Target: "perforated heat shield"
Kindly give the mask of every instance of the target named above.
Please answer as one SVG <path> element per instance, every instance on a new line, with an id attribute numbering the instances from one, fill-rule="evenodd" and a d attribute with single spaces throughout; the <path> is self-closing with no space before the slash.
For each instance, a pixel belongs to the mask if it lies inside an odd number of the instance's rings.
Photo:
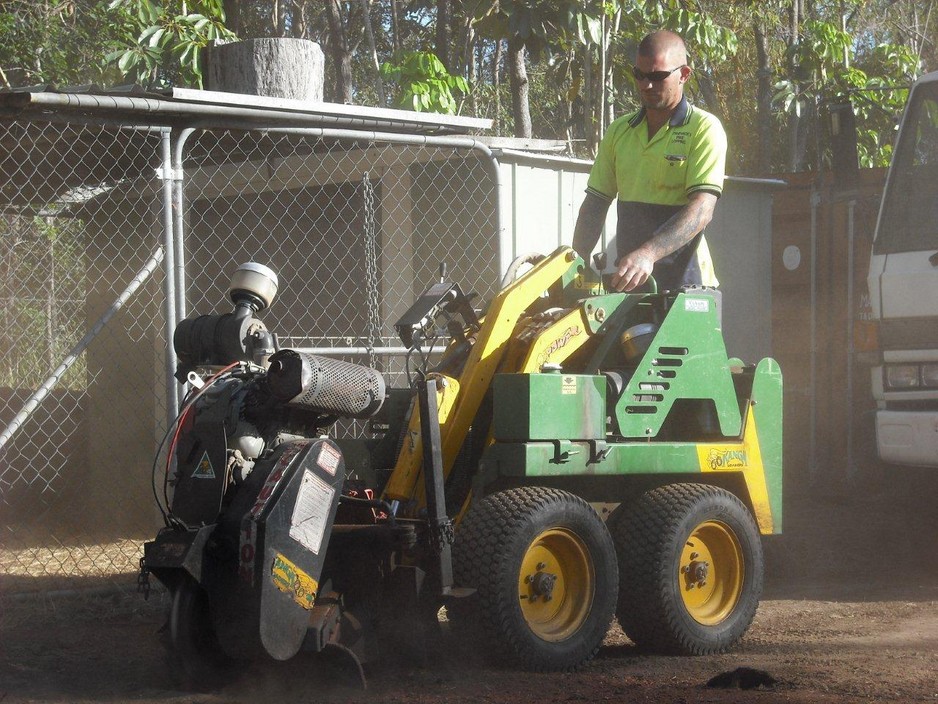
<path id="1" fill-rule="evenodd" d="M 381 373 L 368 367 L 316 355 L 285 349 L 271 355 L 268 373 L 268 381 L 271 392 L 276 398 L 284 403 L 320 412 L 354 418 L 365 418 L 374 415 L 382 406 L 385 396 L 385 382 Z"/>

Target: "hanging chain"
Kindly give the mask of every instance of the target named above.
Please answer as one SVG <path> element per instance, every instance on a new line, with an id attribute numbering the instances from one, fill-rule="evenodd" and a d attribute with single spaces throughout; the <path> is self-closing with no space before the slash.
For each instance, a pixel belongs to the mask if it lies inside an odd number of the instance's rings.
<path id="1" fill-rule="evenodd" d="M 372 368 L 376 368 L 376 355 L 374 348 L 380 340 L 380 321 L 378 281 L 377 274 L 378 269 L 374 197 L 374 187 L 369 177 L 369 172 L 364 172 L 362 183 L 364 210 L 366 290 L 366 298 L 368 311 L 367 332 L 368 365 Z"/>

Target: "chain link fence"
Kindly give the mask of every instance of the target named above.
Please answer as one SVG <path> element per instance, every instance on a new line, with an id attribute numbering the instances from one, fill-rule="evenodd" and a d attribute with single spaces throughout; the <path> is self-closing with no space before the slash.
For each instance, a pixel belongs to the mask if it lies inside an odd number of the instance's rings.
<path id="1" fill-rule="evenodd" d="M 101 586 L 133 586 L 142 544 L 162 525 L 152 494 L 154 455 L 177 404 L 175 383 L 167 383 L 168 319 L 231 309 L 226 290 L 236 265 L 253 260 L 271 267 L 281 277 L 278 297 L 262 317 L 284 347 L 299 347 L 378 367 L 393 385 L 406 386 L 405 363 L 392 325 L 417 295 L 439 278 L 441 266 L 488 301 L 498 284 L 498 189 L 493 162 L 481 151 L 441 139 L 299 130 L 199 128 L 193 131 L 86 120 L 0 118 L 0 314 L 4 323 L 0 359 L 0 595 Z M 170 144 L 183 157 L 169 168 Z M 369 432 L 366 426 L 348 425 L 341 432 Z"/>

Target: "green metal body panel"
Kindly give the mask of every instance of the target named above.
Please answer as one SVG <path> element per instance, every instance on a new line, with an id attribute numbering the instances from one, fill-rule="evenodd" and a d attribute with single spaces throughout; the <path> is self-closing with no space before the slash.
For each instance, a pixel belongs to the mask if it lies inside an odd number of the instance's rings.
<path id="1" fill-rule="evenodd" d="M 549 440 L 559 438 L 603 440 L 606 436 L 606 384 L 604 376 L 570 374 L 559 372 L 532 374 L 496 374 L 493 381 L 493 410 L 492 433 L 497 441 Z"/>
<path id="2" fill-rule="evenodd" d="M 480 475 L 484 482 L 499 477 L 555 477 L 577 475 L 666 474 L 695 473 L 700 471 L 696 444 L 688 442 L 678 443 L 652 443 L 637 441 L 607 443 L 603 441 L 598 442 L 555 440 L 556 441 L 497 442 L 487 449 L 480 464 Z"/>
<path id="3" fill-rule="evenodd" d="M 739 436 L 741 429 L 741 418 L 719 320 L 716 298 L 704 291 L 689 293 L 681 293 L 676 296 L 653 341 L 632 375 L 614 410 L 620 434 L 626 438 L 654 437 L 658 434 L 675 401 L 679 399 L 704 399 L 713 401 L 721 431 L 724 436 Z"/>

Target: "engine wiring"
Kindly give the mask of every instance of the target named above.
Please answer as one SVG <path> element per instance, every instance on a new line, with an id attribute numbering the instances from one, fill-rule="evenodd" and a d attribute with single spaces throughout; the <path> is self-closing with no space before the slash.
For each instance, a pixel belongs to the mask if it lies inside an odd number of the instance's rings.
<path id="1" fill-rule="evenodd" d="M 181 409 L 162 437 L 155 455 L 151 471 L 151 486 L 156 503 L 166 526 L 172 526 L 177 525 L 188 528 L 181 520 L 171 514 L 168 490 L 170 472 L 180 433 L 185 421 L 197 400 L 215 383 L 227 375 L 236 367 L 240 366 L 242 362 L 235 362 L 226 366 L 211 376 L 195 393 L 189 392 L 192 397 L 185 400 Z M 163 481 L 162 502 L 157 491 L 156 482 L 157 468 L 159 464 L 159 459 L 169 436 L 173 436 L 167 451 Z"/>

